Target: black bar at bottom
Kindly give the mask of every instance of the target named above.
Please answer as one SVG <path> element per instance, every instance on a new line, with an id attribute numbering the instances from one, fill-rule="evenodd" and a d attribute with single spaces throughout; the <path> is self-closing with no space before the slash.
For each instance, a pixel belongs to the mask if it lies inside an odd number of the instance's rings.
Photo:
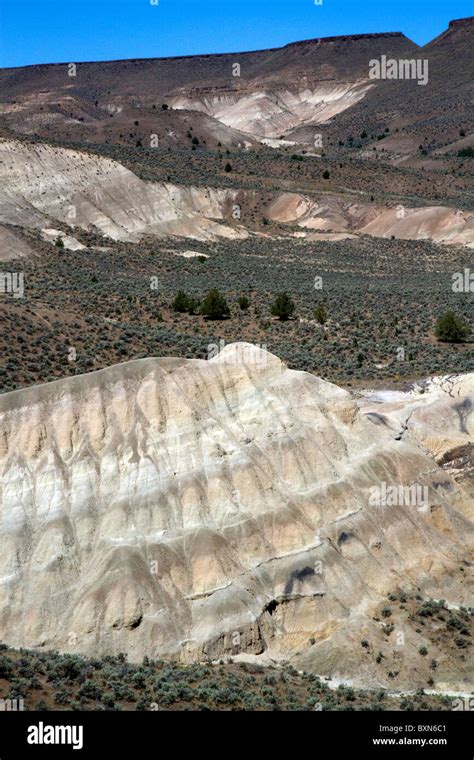
<path id="1" fill-rule="evenodd" d="M 345 752 L 358 753 L 361 757 L 448 758 L 472 760 L 474 756 L 472 712 L 286 712 L 104 712 L 65 712 L 34 712 L 0 713 L 0 760 L 16 760 L 20 757 L 57 758 L 104 758 L 114 753 L 119 758 L 147 753 L 156 758 L 168 753 L 173 745 L 179 754 L 188 751 L 222 755 L 229 751 L 250 757 L 260 750 L 280 753 L 293 746 L 297 752 L 310 750 L 315 758 L 325 749 L 336 757 Z"/>

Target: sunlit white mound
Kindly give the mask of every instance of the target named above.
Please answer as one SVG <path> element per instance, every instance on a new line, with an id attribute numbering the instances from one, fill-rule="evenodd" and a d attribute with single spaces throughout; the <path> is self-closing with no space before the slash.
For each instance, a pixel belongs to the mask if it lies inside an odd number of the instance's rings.
<path id="1" fill-rule="evenodd" d="M 391 589 L 409 587 L 453 603 L 469 603 L 468 573 L 459 579 L 459 565 L 469 561 L 472 533 L 472 481 L 460 481 L 425 444 L 434 434 L 473 446 L 473 424 L 468 401 L 461 420 L 454 408 L 472 393 L 472 375 L 461 397 L 429 389 L 408 399 L 411 415 L 419 414 L 427 434 L 419 439 L 406 429 L 400 410 L 359 408 L 349 393 L 308 373 L 289 370 L 276 356 L 249 344 L 233 344 L 211 360 L 146 359 L 0 396 L 0 468 L 2 479 L 0 522 L 0 638 L 13 646 L 43 647 L 95 655 L 124 651 L 134 660 L 145 656 L 172 656 L 186 661 L 230 655 L 292 660 L 320 672 L 366 673 L 360 641 L 361 630 L 380 630 L 371 617 Z M 426 486 L 427 503 L 373 504 L 373 487 Z M 435 405 L 429 417 L 428 395 L 454 412 L 447 431 Z"/>

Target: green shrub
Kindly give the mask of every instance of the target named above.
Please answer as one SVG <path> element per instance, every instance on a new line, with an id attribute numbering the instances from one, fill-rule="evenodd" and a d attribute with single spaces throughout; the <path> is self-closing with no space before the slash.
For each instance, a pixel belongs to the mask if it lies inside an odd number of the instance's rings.
<path id="1" fill-rule="evenodd" d="M 189 298 L 183 290 L 179 290 L 176 295 L 173 301 L 172 307 L 174 311 L 180 313 L 184 313 L 188 311 L 189 305 Z"/>
<path id="2" fill-rule="evenodd" d="M 323 325 L 326 323 L 327 319 L 327 314 L 324 305 L 319 305 L 315 310 L 314 315 L 316 320 L 319 324 Z"/>
<path id="3" fill-rule="evenodd" d="M 190 315 L 194 315 L 199 313 L 200 305 L 200 304 L 199 300 L 192 297 L 188 298 L 187 306 L 187 310 Z"/>
<path id="4" fill-rule="evenodd" d="M 115 706 L 115 702 L 113 694 L 109 693 L 107 693 L 103 695 L 101 700 L 104 705 L 109 708 L 114 708 Z"/>
<path id="5" fill-rule="evenodd" d="M 221 320 L 230 315 L 230 310 L 225 299 L 216 288 L 212 288 L 206 295 L 201 306 L 201 313 L 209 319 L 212 320 Z"/>
<path id="6" fill-rule="evenodd" d="M 240 309 L 244 311 L 248 309 L 250 305 L 250 303 L 249 299 L 245 296 L 241 296 L 238 298 L 238 302 Z"/>
<path id="7" fill-rule="evenodd" d="M 60 676 L 72 681 L 77 680 L 82 673 L 84 664 L 79 658 L 72 655 L 66 655 L 58 667 L 58 672 Z"/>
<path id="8" fill-rule="evenodd" d="M 5 679 L 9 679 L 13 673 L 13 669 L 11 661 L 6 657 L 0 655 L 0 678 Z"/>
<path id="9" fill-rule="evenodd" d="M 68 692 L 65 688 L 58 690 L 54 695 L 54 700 L 55 704 L 62 705 L 68 705 L 70 702 L 70 698 Z"/>
<path id="10" fill-rule="evenodd" d="M 469 328 L 454 312 L 449 311 L 440 316 L 437 322 L 435 332 L 437 338 L 442 341 L 454 343 L 459 343 L 464 341 L 469 335 Z"/>
<path id="11" fill-rule="evenodd" d="M 144 674 L 142 672 L 138 671 L 138 672 L 134 673 L 131 679 L 131 684 L 133 688 L 140 689 L 144 689 L 145 687 L 146 682 Z"/>
<path id="12" fill-rule="evenodd" d="M 294 313 L 295 305 L 287 293 L 284 292 L 277 295 L 277 296 L 271 308 L 271 315 L 278 317 L 280 321 L 284 321 L 288 320 L 290 316 Z"/>
<path id="13" fill-rule="evenodd" d="M 78 692 L 78 697 L 82 697 L 86 699 L 97 700 L 102 699 L 102 690 L 98 684 L 91 680 L 87 680 L 81 687 Z"/>

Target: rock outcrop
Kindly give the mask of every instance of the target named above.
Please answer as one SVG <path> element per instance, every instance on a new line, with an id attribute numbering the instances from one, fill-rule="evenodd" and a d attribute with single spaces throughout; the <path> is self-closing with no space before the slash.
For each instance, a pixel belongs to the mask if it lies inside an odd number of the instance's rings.
<path id="1" fill-rule="evenodd" d="M 251 233 L 240 214 L 241 207 L 259 205 L 271 220 L 302 228 L 296 234 L 309 240 L 345 238 L 359 233 L 388 238 L 432 240 L 439 243 L 474 247 L 474 216 L 469 212 L 441 206 L 414 208 L 381 206 L 335 193 L 320 194 L 318 198 L 290 192 L 266 194 L 253 190 L 176 185 L 168 182 L 146 182 L 116 161 L 92 153 L 25 141 L 0 139 L 0 236 L 5 238 L 4 260 L 28 253 L 28 246 L 21 246 L 12 230 L 26 228 L 41 229 L 43 238 L 53 242 L 62 234 L 54 226 L 54 220 L 66 225 L 73 231 L 64 241 L 65 247 L 73 250 L 82 247 L 74 238 L 74 229 L 92 230 L 114 240 L 137 242 L 145 235 L 187 237 L 200 240 L 239 240 L 248 238 Z M 289 226 L 287 235 L 295 234 Z"/>
<path id="2" fill-rule="evenodd" d="M 224 190 L 178 186 L 168 183 L 146 183 L 118 162 L 86 152 L 54 147 L 43 143 L 31 144 L 14 140 L 0 140 L 0 221 L 21 227 L 51 228 L 51 220 L 57 220 L 73 228 L 92 229 L 114 240 L 138 241 L 145 233 L 161 237 L 173 235 L 205 240 L 220 238 L 236 239 L 248 237 L 246 231 L 233 228 L 217 221 L 223 219 L 222 208 L 229 196 Z"/>
<path id="3" fill-rule="evenodd" d="M 124 651 L 135 661 L 146 655 L 173 657 L 185 661 L 232 656 L 290 661 L 316 671 L 369 680 L 359 639 L 367 631 L 380 631 L 374 613 L 392 589 L 409 588 L 453 604 L 470 604 L 468 565 L 472 559 L 474 504 L 472 479 L 459 477 L 454 451 L 472 449 L 474 376 L 465 376 L 454 395 L 441 383 L 394 401 L 367 399 L 359 403 L 347 392 L 308 373 L 289 370 L 277 357 L 247 344 L 233 344 L 211 360 L 147 359 L 3 395 L 0 399 L 0 468 L 2 479 L 0 510 L 0 638 L 10 645 L 50 648 L 93 655 Z M 373 501 L 374 490 L 395 487 L 427 496 L 396 504 Z M 465 663 L 451 668 L 449 683 L 463 682 Z M 407 668 L 416 636 L 403 653 Z"/>

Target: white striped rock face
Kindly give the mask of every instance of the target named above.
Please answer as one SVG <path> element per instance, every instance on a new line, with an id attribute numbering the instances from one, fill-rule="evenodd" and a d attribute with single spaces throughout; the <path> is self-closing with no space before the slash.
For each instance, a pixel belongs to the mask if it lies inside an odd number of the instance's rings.
<path id="1" fill-rule="evenodd" d="M 223 219 L 222 206 L 231 200 L 232 192 L 202 188 L 176 186 L 172 184 L 145 182 L 116 161 L 79 151 L 53 147 L 42 143 L 32 145 L 14 140 L 0 140 L 0 222 L 29 227 L 50 228 L 51 217 L 73 227 L 93 229 L 115 240 L 138 241 L 145 233 L 160 237 L 174 235 L 204 240 L 220 238 L 239 239 L 247 237 L 245 230 L 237 230 L 216 221 Z"/>
<path id="2" fill-rule="evenodd" d="M 190 95 L 185 92 L 169 100 L 173 108 L 201 111 L 217 119 L 226 125 L 259 138 L 277 138 L 297 127 L 308 124 L 313 125 L 324 124 L 362 99 L 374 85 L 362 79 L 356 82 L 325 83 L 299 90 L 292 90 L 279 87 L 268 88 L 264 86 L 256 90 L 251 88 L 237 92 L 231 90 L 216 94 L 204 88 L 195 88 Z"/>
<path id="3" fill-rule="evenodd" d="M 454 603 L 469 603 L 468 580 L 458 581 L 458 564 L 469 561 L 473 511 L 472 480 L 461 480 L 428 450 L 432 426 L 452 449 L 472 446 L 472 376 L 455 399 L 439 387 L 407 402 L 410 412 L 423 420 L 421 443 L 417 438 L 417 425 L 400 434 L 405 422 L 400 405 L 371 402 L 373 408 L 359 408 L 349 393 L 304 372 L 289 371 L 278 358 L 244 343 L 227 347 L 213 360 L 147 359 L 113 367 L 103 371 L 3 395 L 0 399 L 0 467 L 2 478 L 0 513 L 0 639 L 11 645 L 50 648 L 93 655 L 124 651 L 135 661 L 144 656 L 172 656 L 186 661 L 230 655 L 292 660 L 318 671 L 357 673 L 361 660 L 360 631 L 371 625 L 374 611 L 392 589 L 412 587 Z M 428 486 L 429 505 L 374 506 L 369 503 L 370 488 L 381 483 Z M 461 417 L 454 407 L 464 403 Z M 445 422 L 436 410 L 445 408 Z"/>

